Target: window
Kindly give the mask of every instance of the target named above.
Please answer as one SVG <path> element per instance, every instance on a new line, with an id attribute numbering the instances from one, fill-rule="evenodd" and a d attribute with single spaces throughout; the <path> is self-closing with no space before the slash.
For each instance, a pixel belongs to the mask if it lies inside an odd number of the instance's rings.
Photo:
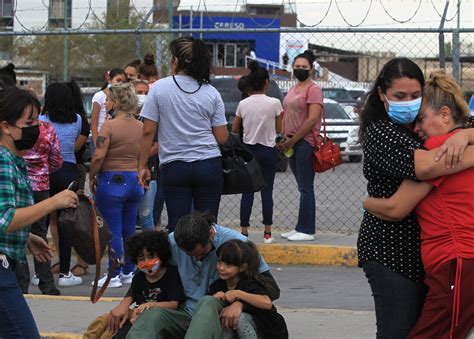
<path id="1" fill-rule="evenodd" d="M 49 21 L 52 26 L 59 27 L 64 27 L 64 19 L 65 1 L 67 1 L 67 16 L 68 22 L 67 27 L 71 27 L 72 5 L 72 0 L 50 0 L 50 6 Z"/>
<path id="2" fill-rule="evenodd" d="M 0 11 L 0 16 L 6 18 L 12 18 L 13 16 L 13 0 L 0 0 L 0 4 L 1 6 Z"/>

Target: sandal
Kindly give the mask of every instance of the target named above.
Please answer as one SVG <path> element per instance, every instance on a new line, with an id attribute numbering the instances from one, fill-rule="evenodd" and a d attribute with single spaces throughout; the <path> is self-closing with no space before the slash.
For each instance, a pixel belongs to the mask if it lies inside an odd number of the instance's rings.
<path id="1" fill-rule="evenodd" d="M 52 268 L 50 269 L 53 274 L 59 274 L 60 268 L 60 263 L 58 262 L 54 264 L 50 267 Z"/>
<path id="2" fill-rule="evenodd" d="M 88 274 L 87 267 L 88 269 L 88 266 L 84 266 L 79 264 L 75 264 L 71 269 L 72 274 L 77 277 L 80 277 L 85 275 Z"/>

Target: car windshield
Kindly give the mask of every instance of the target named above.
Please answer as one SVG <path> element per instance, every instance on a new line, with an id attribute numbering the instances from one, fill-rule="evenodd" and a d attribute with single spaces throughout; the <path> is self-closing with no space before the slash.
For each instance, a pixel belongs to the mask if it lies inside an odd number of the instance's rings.
<path id="1" fill-rule="evenodd" d="M 353 99 L 349 92 L 343 89 L 323 89 L 323 93 L 325 98 L 333 99 L 334 100 L 349 99 Z"/>
<path id="2" fill-rule="evenodd" d="M 354 99 L 357 99 L 360 98 L 364 93 L 365 95 L 365 91 L 361 90 L 348 90 L 348 91 Z"/>
<path id="3" fill-rule="evenodd" d="M 336 103 L 324 103 L 324 107 L 327 119 L 337 119 L 348 120 L 352 120 L 344 110 L 341 105 L 340 105 Z"/>

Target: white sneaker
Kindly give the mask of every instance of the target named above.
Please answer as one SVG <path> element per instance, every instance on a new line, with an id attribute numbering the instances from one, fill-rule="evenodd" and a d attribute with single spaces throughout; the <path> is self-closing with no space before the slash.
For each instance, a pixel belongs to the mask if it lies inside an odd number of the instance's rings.
<path id="1" fill-rule="evenodd" d="M 121 281 L 120 276 L 112 277 L 108 285 L 108 288 L 118 288 L 122 286 L 122 282 Z M 107 279 L 108 274 L 104 274 L 103 278 L 101 278 L 98 282 L 98 287 L 102 287 Z M 93 280 L 91 284 L 92 286 L 94 285 L 94 281 Z"/>
<path id="2" fill-rule="evenodd" d="M 126 274 L 120 273 L 119 277 L 122 284 L 131 284 L 134 276 L 134 272 L 130 272 L 132 273 Z"/>
<path id="3" fill-rule="evenodd" d="M 39 278 L 36 273 L 35 275 L 34 273 L 34 275 L 31 280 L 31 284 L 35 286 L 38 286 L 39 284 Z"/>
<path id="4" fill-rule="evenodd" d="M 297 233 L 299 233 L 295 230 L 290 231 L 285 233 L 281 233 L 281 237 L 286 239 L 291 236 L 292 236 Z"/>
<path id="5" fill-rule="evenodd" d="M 290 235 L 287 239 L 290 241 L 314 241 L 314 235 L 302 233 L 301 232 L 297 232 L 291 236 Z"/>
<path id="6" fill-rule="evenodd" d="M 270 244 L 275 242 L 275 240 L 272 236 L 271 234 L 264 234 L 263 241 L 264 244 Z"/>
<path id="7" fill-rule="evenodd" d="M 81 277 L 77 277 L 70 272 L 69 273 L 68 275 L 63 274 L 59 274 L 58 285 L 63 287 L 80 285 L 83 282 Z"/>

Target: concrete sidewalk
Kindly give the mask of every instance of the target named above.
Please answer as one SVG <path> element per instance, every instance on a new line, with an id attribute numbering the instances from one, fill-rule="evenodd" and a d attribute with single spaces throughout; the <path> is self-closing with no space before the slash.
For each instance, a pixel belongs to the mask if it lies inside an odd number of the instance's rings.
<path id="1" fill-rule="evenodd" d="M 292 242 L 282 238 L 279 231 L 271 231 L 276 242 L 272 244 L 263 244 L 263 231 L 250 231 L 249 237 L 257 246 L 260 252 L 269 264 L 288 265 L 342 265 L 352 267 L 357 266 L 357 252 L 356 248 L 357 234 L 343 234 L 326 232 L 324 233 L 318 232 L 315 236 L 315 241 L 296 242 Z"/>
<path id="2" fill-rule="evenodd" d="M 109 312 L 112 307 L 118 303 L 119 298 L 104 298 L 97 304 L 91 304 L 87 297 L 48 297 L 27 295 L 27 300 L 43 338 L 81 338 L 89 323 L 99 315 Z M 332 338 L 342 339 L 349 338 L 369 338 L 374 336 L 374 330 L 375 316 L 373 312 L 365 311 L 356 311 L 325 309 L 299 309 L 279 308 L 279 312 L 285 317 L 291 338 L 303 339 Z"/>

